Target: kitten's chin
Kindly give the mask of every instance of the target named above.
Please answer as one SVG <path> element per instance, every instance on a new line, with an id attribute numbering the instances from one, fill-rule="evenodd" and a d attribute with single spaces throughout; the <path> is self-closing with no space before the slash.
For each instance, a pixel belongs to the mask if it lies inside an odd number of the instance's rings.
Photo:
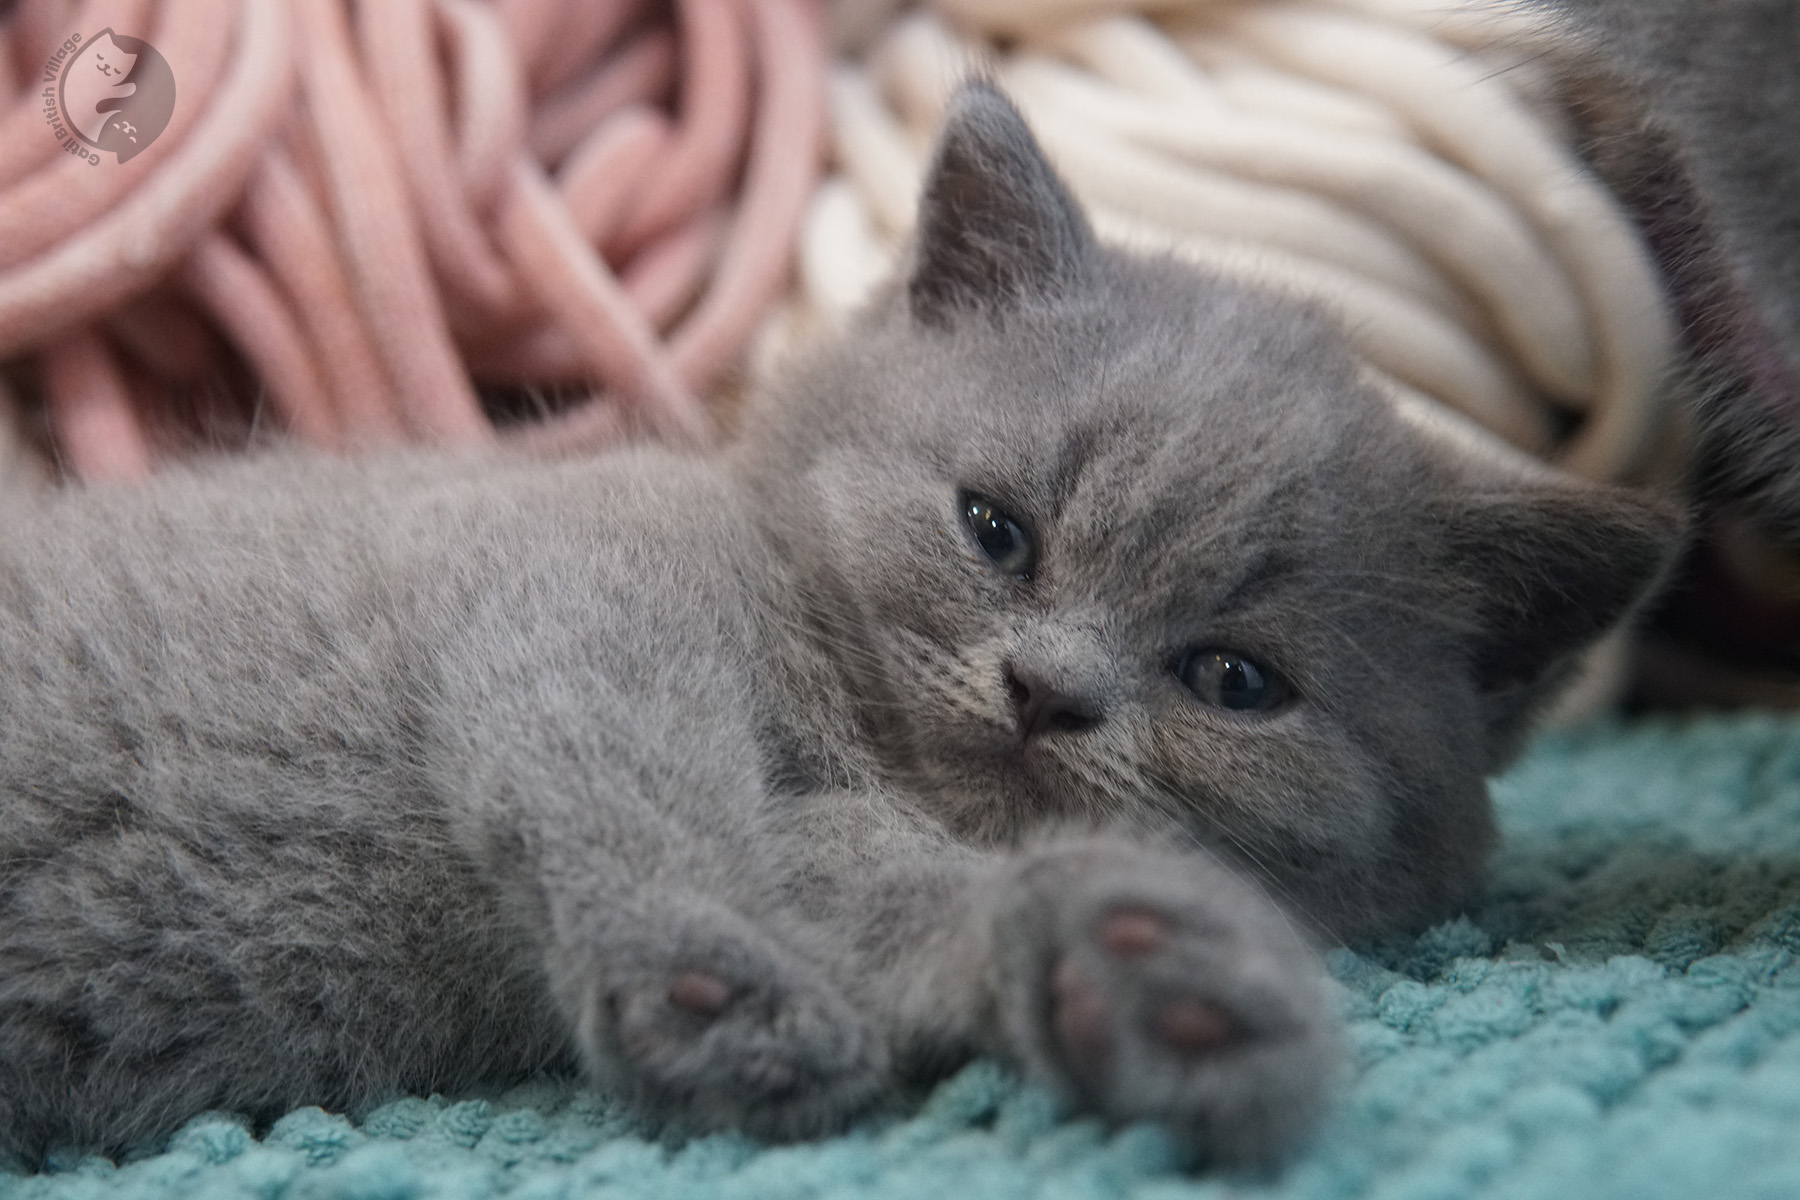
<path id="1" fill-rule="evenodd" d="M 1088 816 L 1081 805 L 1073 803 L 1066 773 L 1058 772 L 1043 755 L 1020 744 L 1016 738 L 1009 742 L 966 742 L 958 746 L 940 738 L 914 756 L 909 773 L 917 793 L 924 797 L 933 814 L 959 839 L 975 844 L 1011 843 L 1030 829 L 1048 822 L 1066 822 Z"/>
<path id="2" fill-rule="evenodd" d="M 1114 789 L 1097 784 L 1045 747 L 1015 742 L 991 749 L 977 764 L 967 761 L 941 774 L 936 791 L 945 798 L 945 822 L 958 837 L 977 843 L 1011 843 L 1042 829 L 1102 829 L 1152 819 L 1155 809 L 1117 795 Z"/>

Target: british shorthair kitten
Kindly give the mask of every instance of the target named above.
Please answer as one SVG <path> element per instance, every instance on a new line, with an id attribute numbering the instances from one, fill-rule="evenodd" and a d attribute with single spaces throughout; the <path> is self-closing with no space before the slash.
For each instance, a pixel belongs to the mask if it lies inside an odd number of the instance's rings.
<path id="1" fill-rule="evenodd" d="M 351 463 L 289 453 L 47 499 L 0 534 L 0 1150 L 26 1165 L 59 1144 L 119 1149 L 215 1108 L 266 1118 L 303 1103 L 355 1109 L 403 1091 L 451 1090 L 563 1065 L 682 1123 L 794 1138 L 837 1128 L 910 1081 L 990 1053 L 1106 1119 L 1158 1119 L 1219 1163 L 1270 1160 L 1314 1123 L 1334 1067 L 1333 1018 L 1309 938 L 1405 927 L 1446 912 L 1476 879 L 1493 836 L 1485 787 L 1576 653 L 1626 612 L 1660 573 L 1677 533 L 1672 512 L 1637 496 L 1482 463 L 1395 415 L 1323 317 L 1163 262 L 1103 249 L 1008 101 L 979 84 L 960 93 L 933 161 L 906 279 L 754 405 L 737 443 L 712 458 L 646 447 L 559 465 L 425 454 Z"/>

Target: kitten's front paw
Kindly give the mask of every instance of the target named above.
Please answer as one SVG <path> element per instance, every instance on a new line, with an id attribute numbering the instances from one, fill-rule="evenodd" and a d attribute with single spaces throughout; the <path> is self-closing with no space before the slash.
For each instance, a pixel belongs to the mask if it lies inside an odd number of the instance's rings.
<path id="1" fill-rule="evenodd" d="M 888 1083 L 887 1051 L 870 1026 L 822 974 L 738 913 L 710 904 L 680 903 L 649 918 L 624 938 L 608 938 L 599 969 L 601 981 L 590 991 L 580 1033 L 591 1067 L 601 1082 L 629 1095 L 646 1108 L 708 1128 L 735 1128 L 779 1140 L 832 1132 L 872 1103 Z"/>
<path id="2" fill-rule="evenodd" d="M 1315 1125 L 1337 1065 L 1333 1028 L 1317 958 L 1267 897 L 1207 858 L 1171 855 L 1099 840 L 1056 847 L 1029 855 L 1006 887 L 994 930 L 997 993 L 1006 1036 L 1029 1070 L 1089 1109 L 1116 1120 L 1155 1118 L 1220 1162 L 1258 1163 L 1275 1160 Z"/>

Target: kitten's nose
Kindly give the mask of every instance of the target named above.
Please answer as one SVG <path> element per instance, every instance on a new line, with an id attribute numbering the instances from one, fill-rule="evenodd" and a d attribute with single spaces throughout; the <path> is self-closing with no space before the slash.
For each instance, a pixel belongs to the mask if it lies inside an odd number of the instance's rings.
<path id="1" fill-rule="evenodd" d="M 1102 714 L 1099 705 L 1091 699 L 1062 690 L 1034 672 L 1015 664 L 1007 664 L 1005 677 L 1014 702 L 1021 738 L 1027 741 L 1042 734 L 1083 732 L 1099 724 Z"/>

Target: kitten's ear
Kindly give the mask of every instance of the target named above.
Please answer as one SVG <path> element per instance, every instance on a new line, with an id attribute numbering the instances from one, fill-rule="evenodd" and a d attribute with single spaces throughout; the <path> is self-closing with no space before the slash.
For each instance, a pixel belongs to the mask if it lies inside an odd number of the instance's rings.
<path id="1" fill-rule="evenodd" d="M 1025 122 L 1009 100 L 988 83 L 965 84 L 951 103 L 922 194 L 908 295 L 913 316 L 926 326 L 947 327 L 961 311 L 1006 309 L 1026 297 L 1059 295 L 1086 272 L 1094 241 L 1085 217 L 1042 153 Z"/>
<path id="2" fill-rule="evenodd" d="M 1578 652 L 1628 614 L 1662 577 L 1680 542 L 1683 522 L 1677 509 L 1645 494 L 1552 476 L 1547 472 L 1494 489 L 1491 481 L 1439 500 L 1435 514 L 1446 532 L 1454 567 L 1473 589 L 1479 622 L 1472 661 L 1479 686 L 1490 694 L 1527 688 L 1548 678 Z"/>

